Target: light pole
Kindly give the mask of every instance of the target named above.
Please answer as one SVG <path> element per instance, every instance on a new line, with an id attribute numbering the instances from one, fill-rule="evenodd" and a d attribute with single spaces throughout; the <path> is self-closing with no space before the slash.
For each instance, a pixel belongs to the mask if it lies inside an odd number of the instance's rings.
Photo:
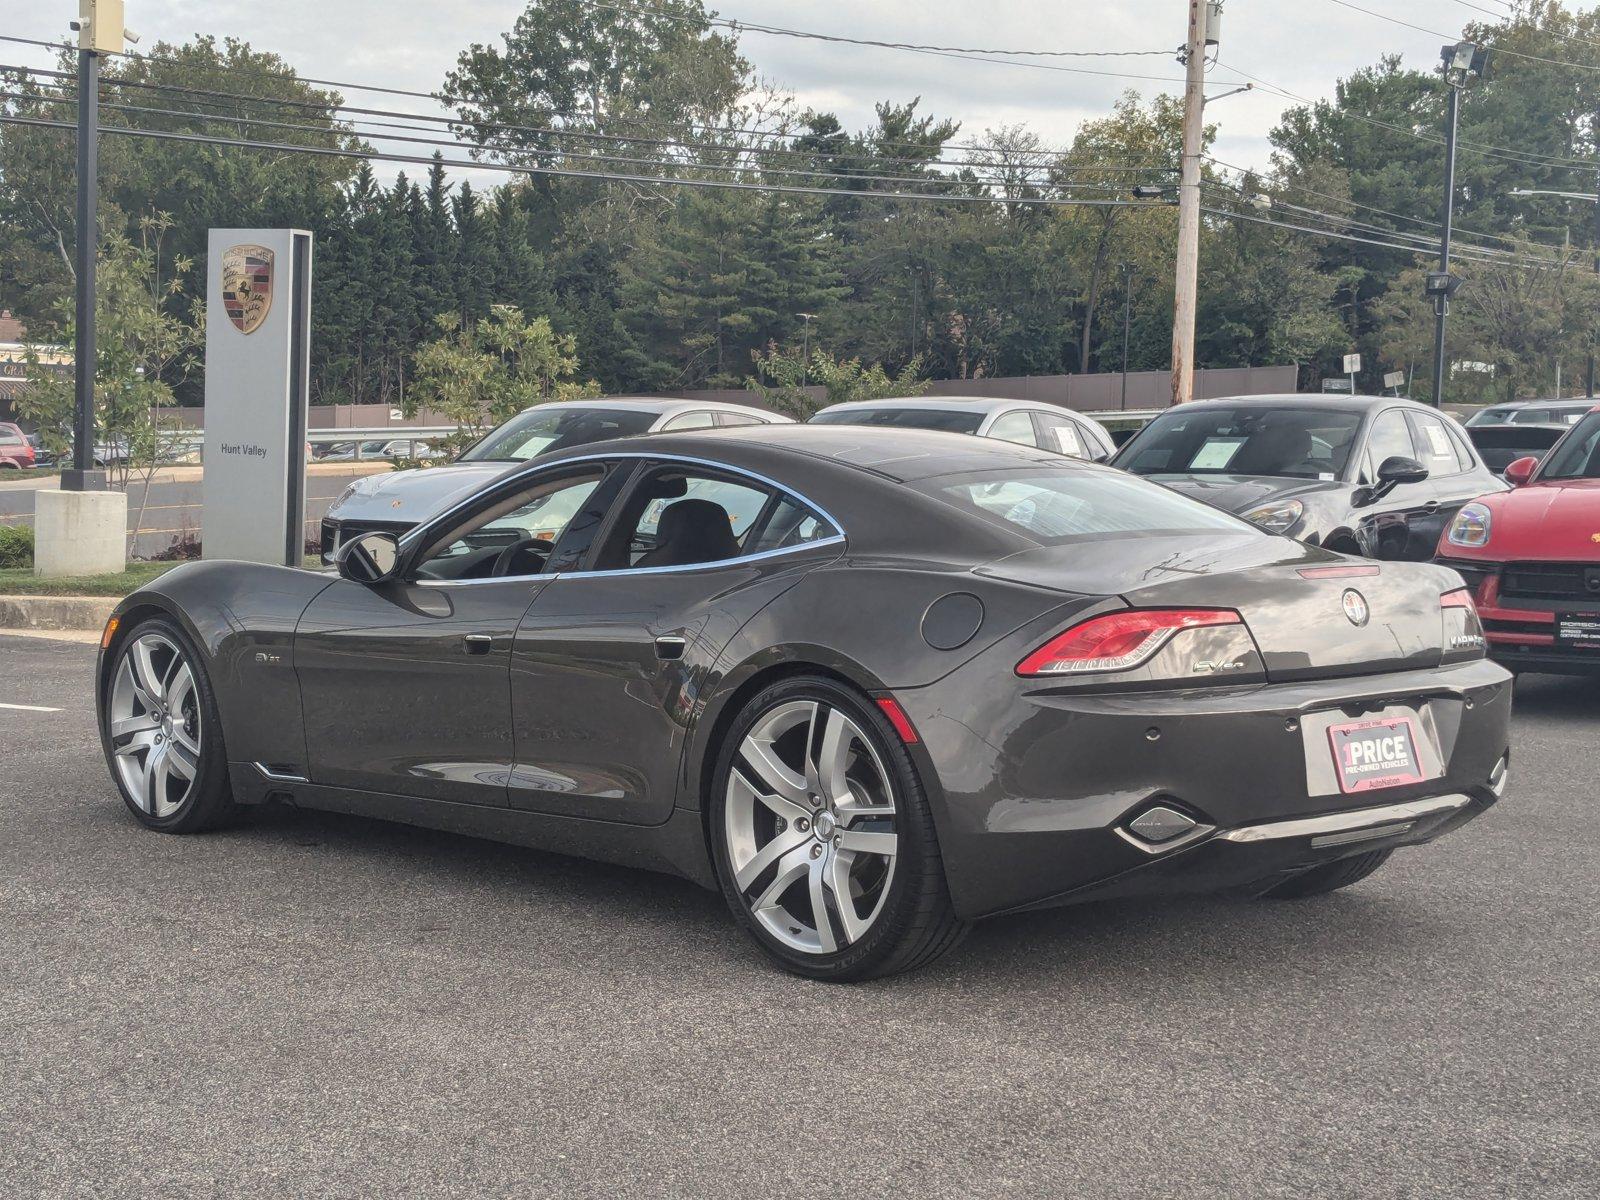
<path id="1" fill-rule="evenodd" d="M 1436 319 L 1434 349 L 1434 406 L 1442 405 L 1446 378 L 1445 330 L 1450 298 L 1459 286 L 1459 281 L 1449 271 L 1455 188 L 1456 143 L 1461 95 L 1469 76 L 1482 76 L 1489 51 L 1468 41 L 1442 47 L 1441 59 L 1448 92 L 1448 106 L 1440 259 L 1438 271 L 1428 274 L 1424 293 L 1434 299 Z"/>
<path id="2" fill-rule="evenodd" d="M 1595 203 L 1594 254 L 1594 271 L 1600 276 L 1600 177 L 1598 177 L 1596 194 L 1538 189 L 1513 189 L 1509 194 L 1516 197 L 1549 196 Z M 1593 335 L 1591 334 L 1586 370 L 1586 396 L 1593 399 L 1596 394 L 1596 360 Z M 1557 392 L 1559 397 L 1559 362 Z"/>
<path id="3" fill-rule="evenodd" d="M 1131 283 L 1133 272 L 1133 263 L 1124 261 L 1121 265 L 1124 296 L 1124 313 L 1122 333 L 1121 368 L 1121 398 L 1120 407 L 1123 412 L 1127 410 L 1127 392 L 1129 357 L 1129 338 L 1131 315 Z"/>
<path id="4" fill-rule="evenodd" d="M 802 312 L 797 314 L 803 321 L 802 382 L 802 387 L 806 387 L 808 380 L 809 358 L 809 332 L 811 321 L 815 318 L 815 314 Z"/>

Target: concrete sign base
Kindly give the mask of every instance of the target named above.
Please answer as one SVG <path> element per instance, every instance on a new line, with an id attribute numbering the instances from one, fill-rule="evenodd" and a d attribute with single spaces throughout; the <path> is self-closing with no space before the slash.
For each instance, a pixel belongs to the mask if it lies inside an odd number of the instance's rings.
<path id="1" fill-rule="evenodd" d="M 35 576 L 56 577 L 120 573 L 125 569 L 127 538 L 127 497 L 121 491 L 75 491 L 41 490 L 35 493 Z"/>

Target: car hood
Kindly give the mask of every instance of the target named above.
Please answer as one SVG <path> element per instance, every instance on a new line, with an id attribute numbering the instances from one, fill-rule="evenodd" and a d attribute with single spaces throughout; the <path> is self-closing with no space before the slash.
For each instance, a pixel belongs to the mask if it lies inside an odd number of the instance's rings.
<path id="1" fill-rule="evenodd" d="M 1441 547 L 1452 557 L 1481 557 L 1495 560 L 1526 559 L 1600 563 L 1600 478 L 1537 482 L 1513 490 L 1481 497 L 1478 502 L 1492 511 L 1489 545 L 1481 548 Z"/>
<path id="2" fill-rule="evenodd" d="M 1145 477 L 1190 497 L 1226 511 L 1243 514 L 1270 502 L 1305 497 L 1330 491 L 1340 486 L 1336 481 L 1238 475 L 1217 475 L 1153 474 Z"/>
<path id="3" fill-rule="evenodd" d="M 327 516 L 337 521 L 360 520 L 416 524 L 518 465 L 499 462 L 471 462 L 412 469 L 364 476 L 358 479 L 331 505 Z"/>

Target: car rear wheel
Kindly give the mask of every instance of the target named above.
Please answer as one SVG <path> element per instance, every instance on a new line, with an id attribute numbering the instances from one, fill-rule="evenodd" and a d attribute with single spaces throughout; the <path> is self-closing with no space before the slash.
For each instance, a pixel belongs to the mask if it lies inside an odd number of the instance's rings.
<path id="1" fill-rule="evenodd" d="M 919 967 L 951 949 L 966 931 L 952 909 L 929 807 L 909 754 L 877 709 L 856 693 L 824 677 L 796 677 L 766 688 L 743 707 L 724 740 L 713 782 L 710 817 L 713 852 L 724 894 L 735 916 L 772 960 L 792 972 L 820 980 L 857 981 Z"/>
<path id="2" fill-rule="evenodd" d="M 1369 876 L 1379 869 L 1390 857 L 1392 850 L 1384 849 L 1353 856 L 1318 866 L 1294 876 L 1261 894 L 1264 899 L 1299 899 L 1323 894 L 1349 886 Z"/>
<path id="3" fill-rule="evenodd" d="M 111 771 L 128 809 L 147 827 L 173 833 L 199 832 L 223 823 L 236 812 L 228 783 L 219 712 L 203 662 L 182 630 L 169 619 L 157 618 L 140 623 L 123 638 L 117 649 L 101 719 L 103 741 Z"/>

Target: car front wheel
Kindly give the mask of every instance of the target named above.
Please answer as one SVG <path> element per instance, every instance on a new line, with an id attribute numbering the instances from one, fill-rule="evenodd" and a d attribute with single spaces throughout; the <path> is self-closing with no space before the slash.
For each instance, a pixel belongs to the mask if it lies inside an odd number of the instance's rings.
<path id="1" fill-rule="evenodd" d="M 174 833 L 197 832 L 223 823 L 236 812 L 228 782 L 220 716 L 203 661 L 182 629 L 168 618 L 154 618 L 129 630 L 117 647 L 101 715 L 103 742 L 111 771 L 126 805 L 146 827 Z"/>
<path id="2" fill-rule="evenodd" d="M 844 982 L 883 976 L 921 966 L 954 947 L 966 930 L 952 908 L 928 803 L 911 758 L 881 713 L 858 693 L 823 677 L 794 677 L 768 687 L 744 705 L 724 740 L 713 780 L 709 829 L 718 875 L 731 910 L 770 958 L 790 972 L 817 979 Z"/>

